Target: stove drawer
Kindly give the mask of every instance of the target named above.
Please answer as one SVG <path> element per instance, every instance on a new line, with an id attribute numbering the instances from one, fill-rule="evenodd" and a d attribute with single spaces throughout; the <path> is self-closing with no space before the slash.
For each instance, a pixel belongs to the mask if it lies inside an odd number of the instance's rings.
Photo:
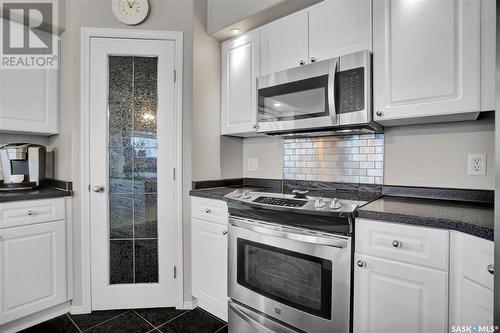
<path id="1" fill-rule="evenodd" d="M 355 219 L 355 252 L 362 254 L 395 260 L 401 262 L 423 266 L 448 271 L 449 231 L 440 229 L 413 226 L 363 219 Z"/>
<path id="2" fill-rule="evenodd" d="M 228 210 L 226 202 L 221 200 L 208 199 L 206 198 L 192 197 L 191 204 L 191 213 L 193 218 L 197 218 L 216 223 L 227 225 L 228 221 Z"/>

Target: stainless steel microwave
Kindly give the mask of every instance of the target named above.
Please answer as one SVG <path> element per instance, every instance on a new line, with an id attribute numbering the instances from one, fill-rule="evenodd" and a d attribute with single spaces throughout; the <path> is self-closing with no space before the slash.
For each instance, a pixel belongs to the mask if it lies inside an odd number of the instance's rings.
<path id="1" fill-rule="evenodd" d="M 361 132 L 380 132 L 382 127 L 373 121 L 372 114 L 372 88 L 371 53 L 366 50 L 359 52 L 310 64 L 300 67 L 268 75 L 258 78 L 258 132 L 272 134 L 331 131 L 338 133 Z"/>

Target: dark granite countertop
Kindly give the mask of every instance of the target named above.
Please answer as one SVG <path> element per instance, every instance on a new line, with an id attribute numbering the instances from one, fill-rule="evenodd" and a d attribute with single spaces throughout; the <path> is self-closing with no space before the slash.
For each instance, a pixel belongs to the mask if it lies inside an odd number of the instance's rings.
<path id="1" fill-rule="evenodd" d="M 70 190 L 66 190 L 48 187 L 46 188 L 41 188 L 33 190 L 7 191 L 0 191 L 0 202 L 6 202 L 28 200 L 32 200 L 52 198 L 70 196 L 74 193 Z"/>
<path id="2" fill-rule="evenodd" d="M 407 224 L 411 224 L 459 231 L 489 240 L 493 240 L 494 234 L 494 209 L 492 204 L 463 202 L 431 199 L 384 196 L 384 197 L 367 204 L 361 207 L 358 212 L 358 217 Z"/>

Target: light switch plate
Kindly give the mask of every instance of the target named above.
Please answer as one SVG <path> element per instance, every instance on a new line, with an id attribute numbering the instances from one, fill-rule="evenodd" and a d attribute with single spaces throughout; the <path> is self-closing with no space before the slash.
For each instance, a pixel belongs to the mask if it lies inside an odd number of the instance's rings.
<path id="1" fill-rule="evenodd" d="M 468 175 L 473 176 L 485 176 L 486 174 L 487 158 L 487 154 L 485 153 L 476 153 L 474 154 L 472 153 L 468 155 Z"/>
<path id="2" fill-rule="evenodd" d="M 258 171 L 259 165 L 258 167 L 259 162 L 258 158 L 248 158 L 247 163 L 247 170 L 250 171 Z"/>

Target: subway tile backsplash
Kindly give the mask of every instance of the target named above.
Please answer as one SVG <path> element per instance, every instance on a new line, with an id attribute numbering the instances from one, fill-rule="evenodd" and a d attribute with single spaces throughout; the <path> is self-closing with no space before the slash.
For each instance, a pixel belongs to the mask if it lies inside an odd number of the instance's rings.
<path id="1" fill-rule="evenodd" d="M 384 134 L 365 134 L 361 135 L 308 138 L 284 138 L 283 155 L 284 160 L 283 167 L 283 173 L 284 179 L 355 183 L 376 184 L 383 184 L 384 142 Z"/>

